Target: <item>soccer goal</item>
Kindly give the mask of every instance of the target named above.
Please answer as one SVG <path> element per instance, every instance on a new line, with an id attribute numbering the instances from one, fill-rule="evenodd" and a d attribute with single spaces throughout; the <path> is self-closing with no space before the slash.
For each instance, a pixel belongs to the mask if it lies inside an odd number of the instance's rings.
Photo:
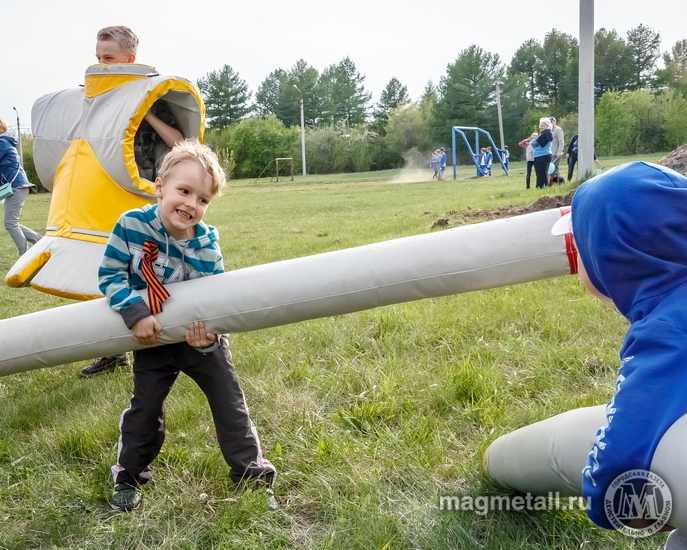
<path id="1" fill-rule="evenodd" d="M 478 155 L 480 150 L 480 134 L 483 134 L 495 152 L 495 160 L 498 160 L 507 176 L 508 174 L 508 168 L 504 161 L 504 150 L 497 148 L 489 132 L 480 128 L 474 127 L 452 126 L 452 149 L 453 169 L 454 181 L 457 177 L 457 146 L 456 135 L 459 134 L 462 138 L 466 146 L 472 160 L 476 168 L 477 177 L 482 177 L 485 175 L 480 168 Z M 475 150 L 472 149 L 466 135 L 466 132 L 474 131 L 474 138 Z"/>

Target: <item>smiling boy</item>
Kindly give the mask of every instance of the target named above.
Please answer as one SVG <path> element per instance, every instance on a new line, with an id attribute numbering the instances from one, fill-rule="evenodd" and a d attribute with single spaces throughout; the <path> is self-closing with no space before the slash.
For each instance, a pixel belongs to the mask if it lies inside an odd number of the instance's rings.
<path id="1" fill-rule="evenodd" d="M 164 284 L 223 273 L 223 258 L 217 242 L 219 236 L 217 230 L 201 221 L 212 199 L 220 194 L 226 180 L 214 154 L 207 147 L 191 141 L 180 142 L 166 157 L 154 185 L 158 203 L 126 212 L 120 217 L 110 237 L 99 272 L 100 288 L 113 310 L 119 313 L 139 345 L 155 346 L 164 328 L 156 316 L 169 296 Z M 116 486 L 110 503 L 114 509 L 129 511 L 140 503 L 137 487 L 149 481 L 152 475 L 149 465 L 159 453 L 164 439 L 165 423 L 164 402 L 179 373 L 183 372 L 192 378 L 206 395 L 212 412 L 221 451 L 231 470 L 231 478 L 236 484 L 247 481 L 271 485 L 276 474 L 274 466 L 263 457 L 258 437 L 250 418 L 232 361 L 226 336 L 207 332 L 203 322 L 197 321 L 187 327 L 186 342 L 146 348 L 134 352 L 134 390 L 130 405 L 121 415 L 117 464 L 111 468 Z M 148 287 L 149 305 L 135 291 Z"/>

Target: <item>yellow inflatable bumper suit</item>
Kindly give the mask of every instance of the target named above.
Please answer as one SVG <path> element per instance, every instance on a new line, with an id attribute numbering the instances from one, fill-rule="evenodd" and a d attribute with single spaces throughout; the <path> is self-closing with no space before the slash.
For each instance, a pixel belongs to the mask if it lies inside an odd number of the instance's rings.
<path id="1" fill-rule="evenodd" d="M 155 171 L 168 149 L 144 118 L 150 109 L 164 122 L 178 129 L 184 137 L 202 139 L 205 119 L 203 102 L 196 87 L 190 81 L 176 77 L 160 76 L 153 67 L 135 64 L 93 65 L 86 70 L 85 86 L 45 95 L 35 103 L 32 110 L 32 126 L 34 134 L 34 161 L 40 181 L 52 194 L 45 236 L 15 263 L 5 277 L 10 287 L 31 286 L 46 293 L 82 300 L 102 297 L 98 287 L 97 273 L 110 232 L 123 212 L 155 201 L 154 188 Z"/>

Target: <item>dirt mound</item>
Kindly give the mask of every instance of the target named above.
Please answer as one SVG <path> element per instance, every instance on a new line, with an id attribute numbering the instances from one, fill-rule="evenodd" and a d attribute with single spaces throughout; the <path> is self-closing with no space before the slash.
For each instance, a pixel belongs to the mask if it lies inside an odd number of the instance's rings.
<path id="1" fill-rule="evenodd" d="M 670 168 L 687 177 L 687 144 L 678 148 L 670 153 L 658 162 L 660 164 Z"/>
<path id="2" fill-rule="evenodd" d="M 572 191 L 566 195 L 540 197 L 537 201 L 529 205 L 521 206 L 508 206 L 493 210 L 469 209 L 462 211 L 452 211 L 448 212 L 442 217 L 436 220 L 432 226 L 433 229 L 453 227 L 504 218 L 567 206 L 571 204 L 574 191 Z M 429 211 L 424 214 L 431 214 Z"/>

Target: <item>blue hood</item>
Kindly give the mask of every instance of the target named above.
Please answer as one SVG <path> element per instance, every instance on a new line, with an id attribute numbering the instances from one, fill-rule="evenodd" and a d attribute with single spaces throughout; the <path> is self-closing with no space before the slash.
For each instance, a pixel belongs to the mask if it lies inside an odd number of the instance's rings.
<path id="1" fill-rule="evenodd" d="M 598 290 L 612 299 L 619 311 L 632 322 L 642 319 L 658 305 L 666 293 L 687 281 L 687 178 L 668 168 L 646 162 L 633 162 L 618 167 L 588 181 L 577 190 L 572 201 L 572 222 L 574 235 L 581 258 L 591 281 Z"/>
<path id="2" fill-rule="evenodd" d="M 15 138 L 10 134 L 6 132 L 7 133 L 4 133 L 0 134 L 0 139 L 2 139 L 8 141 L 15 149 L 18 143 L 17 139 Z"/>

